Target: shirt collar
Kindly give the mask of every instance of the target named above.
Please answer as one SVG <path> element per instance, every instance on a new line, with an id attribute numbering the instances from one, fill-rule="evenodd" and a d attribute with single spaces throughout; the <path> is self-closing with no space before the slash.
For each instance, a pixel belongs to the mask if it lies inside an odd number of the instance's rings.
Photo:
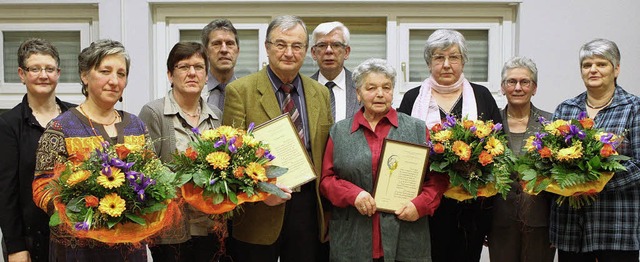
<path id="1" fill-rule="evenodd" d="M 164 115 L 178 115 L 179 113 L 180 108 L 175 99 L 173 95 L 173 90 L 170 90 L 164 99 L 164 106 L 163 111 Z M 205 114 L 214 119 L 220 119 L 210 108 L 204 101 L 202 97 L 201 98 L 200 96 L 199 101 L 201 112 Z"/>
<path id="2" fill-rule="evenodd" d="M 275 91 L 276 92 L 279 90 L 283 83 L 271 69 L 268 65 L 267 68 L 267 73 L 270 80 Z M 291 83 L 295 88 L 298 94 L 302 94 L 303 90 L 302 89 L 300 74 L 298 73 Z"/>
<path id="3" fill-rule="evenodd" d="M 344 90 L 346 86 L 346 73 L 344 67 L 340 73 L 336 78 L 332 80 L 328 80 L 321 72 L 318 72 L 318 82 L 319 82 L 324 85 L 328 82 L 331 81 L 335 83 L 337 87 Z"/>
<path id="4" fill-rule="evenodd" d="M 351 129 L 351 133 L 357 131 L 361 126 L 368 129 L 372 131 L 368 122 L 364 116 L 364 108 L 359 109 L 354 116 L 354 120 Z M 386 115 L 379 121 L 379 124 L 385 122 L 383 123 L 388 123 L 392 125 L 397 128 L 398 126 L 398 117 L 397 112 L 394 108 L 390 108 Z"/>
<path id="5" fill-rule="evenodd" d="M 208 79 L 206 85 L 209 92 L 217 88 L 218 85 L 221 84 L 217 79 L 210 71 L 208 74 Z M 237 79 L 237 77 L 234 72 L 232 78 L 225 84 L 228 84 L 233 81 Z"/>
<path id="6" fill-rule="evenodd" d="M 32 110 L 29 105 L 26 93 L 23 98 L 22 103 L 24 110 L 22 110 L 22 118 L 25 119 L 30 119 L 33 114 Z M 70 109 L 69 106 L 61 101 L 59 98 L 55 97 L 56 104 L 60 107 L 61 113 L 63 113 Z"/>

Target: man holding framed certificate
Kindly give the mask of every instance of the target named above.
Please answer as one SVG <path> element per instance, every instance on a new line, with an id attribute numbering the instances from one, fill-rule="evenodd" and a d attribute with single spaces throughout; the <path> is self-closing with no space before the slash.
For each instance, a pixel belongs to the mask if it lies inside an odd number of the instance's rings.
<path id="1" fill-rule="evenodd" d="M 425 182 L 424 176 L 428 152 L 425 148 L 428 133 L 424 122 L 394 110 L 391 106 L 396 73 L 394 69 L 383 59 L 367 59 L 354 70 L 353 77 L 356 87 L 358 101 L 363 104 L 363 108 L 352 117 L 339 121 L 332 127 L 323 162 L 320 191 L 334 206 L 329 224 L 329 234 L 331 238 L 330 261 L 429 261 L 431 256 L 428 221 L 426 216 L 433 214 L 439 203 L 443 193 L 448 186 L 446 177 L 439 175 L 430 176 Z M 371 195 L 377 187 L 375 198 Z"/>
<path id="2" fill-rule="evenodd" d="M 300 18 L 293 16 L 278 16 L 268 25 L 265 45 L 269 59 L 269 65 L 257 73 L 235 80 L 226 87 L 223 124 L 241 128 L 245 128 L 252 123 L 259 125 L 277 117 L 283 113 L 288 113 L 295 128 L 295 133 L 301 143 L 293 143 L 289 145 L 293 148 L 302 145 L 315 165 L 314 172 L 320 174 L 321 163 L 330 127 L 334 123 L 330 111 L 330 103 L 328 89 L 311 78 L 298 74 L 304 60 L 308 44 L 308 34 L 304 23 Z M 283 261 L 315 261 L 319 255 L 320 239 L 324 237 L 323 212 L 318 192 L 319 176 L 316 176 L 315 183 L 307 183 L 296 188 L 280 187 L 291 195 L 286 200 L 272 195 L 263 202 L 243 204 L 243 212 L 234 216 L 230 254 L 235 261 Z"/>

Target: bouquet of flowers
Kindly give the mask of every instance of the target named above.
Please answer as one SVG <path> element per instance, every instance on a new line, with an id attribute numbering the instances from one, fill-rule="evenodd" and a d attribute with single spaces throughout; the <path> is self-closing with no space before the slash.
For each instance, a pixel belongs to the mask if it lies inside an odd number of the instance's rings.
<path id="1" fill-rule="evenodd" d="M 284 192 L 275 185 L 275 178 L 289 171 L 285 168 L 269 165 L 275 157 L 269 152 L 268 146 L 254 137 L 252 132 L 254 126 L 253 122 L 246 131 L 226 126 L 221 126 L 215 129 L 203 131 L 202 133 L 197 129 L 192 129 L 196 137 L 185 152 L 175 154 L 172 166 L 178 175 L 178 179 L 182 185 L 181 191 L 185 201 L 202 212 L 215 215 L 223 214 L 227 217 L 231 216 L 234 209 L 244 202 L 255 202 L 264 200 L 270 193 L 285 198 Z"/>
<path id="2" fill-rule="evenodd" d="M 557 120 L 550 122 L 540 117 L 540 122 L 545 129 L 528 138 L 525 145 L 527 153 L 518 160 L 517 170 L 520 174 L 525 185 L 525 191 L 531 194 L 536 194 L 544 190 L 559 195 L 557 202 L 561 204 L 568 199 L 571 207 L 578 208 L 590 203 L 595 199 L 595 195 L 601 191 L 616 171 L 627 170 L 619 161 L 629 160 L 629 157 L 618 155 L 616 148 L 622 140 L 620 136 L 594 129 L 594 121 L 586 116 L 586 112 L 580 112 L 578 119 L 567 120 Z"/>
<path id="3" fill-rule="evenodd" d="M 175 221 L 178 208 L 172 200 L 176 195 L 175 174 L 165 167 L 150 149 L 152 145 L 119 144 L 112 146 L 107 142 L 102 142 L 101 147 L 92 152 L 75 152 L 63 163 L 56 165 L 54 172 L 58 177 L 52 185 L 52 190 L 58 192 L 58 196 L 53 200 L 56 210 L 50 219 L 50 226 L 59 226 L 76 237 L 94 239 L 108 244 L 125 243 L 135 244 L 157 233 L 163 228 Z"/>
<path id="4" fill-rule="evenodd" d="M 452 116 L 447 116 L 444 123 L 433 126 L 430 131 L 431 149 L 431 159 L 430 170 L 448 174 L 450 178 L 450 188 L 444 193 L 447 197 L 462 201 L 481 196 L 490 196 L 500 193 L 505 197 L 510 188 L 510 170 L 514 161 L 511 150 L 506 146 L 506 137 L 501 131 L 503 126 L 499 123 L 495 124 L 491 121 L 470 120 L 464 119 L 458 121 Z"/>

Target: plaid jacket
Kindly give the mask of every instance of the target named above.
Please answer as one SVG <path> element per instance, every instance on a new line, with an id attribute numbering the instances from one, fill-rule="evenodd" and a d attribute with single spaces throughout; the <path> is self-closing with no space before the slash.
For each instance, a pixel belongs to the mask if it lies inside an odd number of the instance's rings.
<path id="1" fill-rule="evenodd" d="M 623 162 L 628 171 L 616 173 L 601 193 L 598 194 L 595 202 L 580 209 L 571 209 L 566 203 L 559 207 L 554 201 L 551 208 L 550 225 L 550 240 L 560 250 L 572 252 L 589 252 L 597 250 L 640 250 L 640 97 L 630 94 L 620 87 L 616 86 L 612 103 L 598 112 L 595 118 L 595 127 L 617 134 L 625 133 L 624 140 L 618 149 L 619 154 L 629 156 L 631 160 Z M 586 91 L 576 97 L 565 101 L 558 106 L 554 115 L 554 119 L 576 119 L 580 112 L 585 111 Z"/>

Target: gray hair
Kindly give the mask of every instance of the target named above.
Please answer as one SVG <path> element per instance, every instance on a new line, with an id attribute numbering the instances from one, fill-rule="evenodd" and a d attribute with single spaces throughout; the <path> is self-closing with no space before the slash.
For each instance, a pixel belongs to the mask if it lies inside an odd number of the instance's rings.
<path id="1" fill-rule="evenodd" d="M 201 36 L 202 45 L 206 48 L 208 47 L 210 33 L 217 30 L 221 30 L 233 33 L 235 37 L 236 44 L 239 45 L 239 39 L 238 34 L 236 29 L 233 25 L 230 20 L 226 19 L 215 19 L 208 24 L 202 29 Z"/>
<path id="2" fill-rule="evenodd" d="M 508 71 L 514 69 L 519 68 L 528 69 L 531 75 L 531 80 L 535 83 L 537 83 L 537 77 L 538 71 L 535 63 L 530 59 L 526 57 L 513 57 L 507 61 L 504 65 L 501 72 L 502 76 L 502 81 L 503 83 L 506 79 Z"/>
<path id="3" fill-rule="evenodd" d="M 352 73 L 352 77 L 357 89 L 361 88 L 364 83 L 367 76 L 371 73 L 380 73 L 384 75 L 391 80 L 392 87 L 395 85 L 396 71 L 386 60 L 377 58 L 369 58 L 357 66 Z"/>
<path id="4" fill-rule="evenodd" d="M 311 42 L 315 45 L 318 38 L 326 35 L 336 30 L 341 30 L 343 39 L 345 45 L 349 45 L 350 39 L 350 33 L 349 29 L 340 22 L 336 21 L 330 22 L 322 23 L 317 26 L 312 33 L 312 38 Z"/>
<path id="5" fill-rule="evenodd" d="M 30 56 L 35 54 L 48 55 L 52 57 L 56 62 L 56 66 L 59 66 L 60 62 L 59 54 L 55 46 L 53 46 L 48 40 L 36 38 L 32 38 L 25 41 L 19 46 L 18 51 L 18 67 L 25 69 L 26 67 L 26 61 Z"/>
<path id="6" fill-rule="evenodd" d="M 595 39 L 584 44 L 581 48 L 579 52 L 579 61 L 581 65 L 584 59 L 589 58 L 596 56 L 602 57 L 608 60 L 612 64 L 614 68 L 617 68 L 620 62 L 620 52 L 615 42 L 605 39 Z"/>
<path id="7" fill-rule="evenodd" d="M 444 29 L 440 29 L 433 32 L 428 38 L 425 44 L 424 51 L 424 58 L 428 66 L 432 65 L 431 64 L 431 60 L 432 56 L 436 50 L 441 49 L 446 49 L 451 47 L 457 45 L 461 54 L 463 57 L 463 63 L 466 63 L 468 60 L 467 52 L 466 41 L 463 35 L 456 30 Z"/>
<path id="8" fill-rule="evenodd" d="M 80 78 L 82 74 L 87 73 L 91 70 L 99 67 L 105 57 L 112 55 L 120 55 L 125 59 L 126 65 L 126 75 L 128 78 L 130 65 L 130 58 L 123 45 L 118 41 L 107 39 L 102 39 L 94 42 L 88 47 L 82 50 L 78 57 L 78 65 Z M 86 98 L 88 95 L 87 88 L 87 84 L 81 81 L 82 83 L 82 93 Z"/>
<path id="9" fill-rule="evenodd" d="M 270 37 L 273 30 L 278 29 L 285 31 L 293 28 L 297 26 L 297 25 L 301 25 L 304 30 L 305 34 L 305 38 L 306 40 L 305 45 L 308 46 L 309 42 L 308 34 L 306 26 L 303 20 L 296 16 L 292 15 L 284 15 L 282 16 L 278 16 L 273 19 L 269 24 L 267 30 L 266 41 L 271 41 Z"/>

